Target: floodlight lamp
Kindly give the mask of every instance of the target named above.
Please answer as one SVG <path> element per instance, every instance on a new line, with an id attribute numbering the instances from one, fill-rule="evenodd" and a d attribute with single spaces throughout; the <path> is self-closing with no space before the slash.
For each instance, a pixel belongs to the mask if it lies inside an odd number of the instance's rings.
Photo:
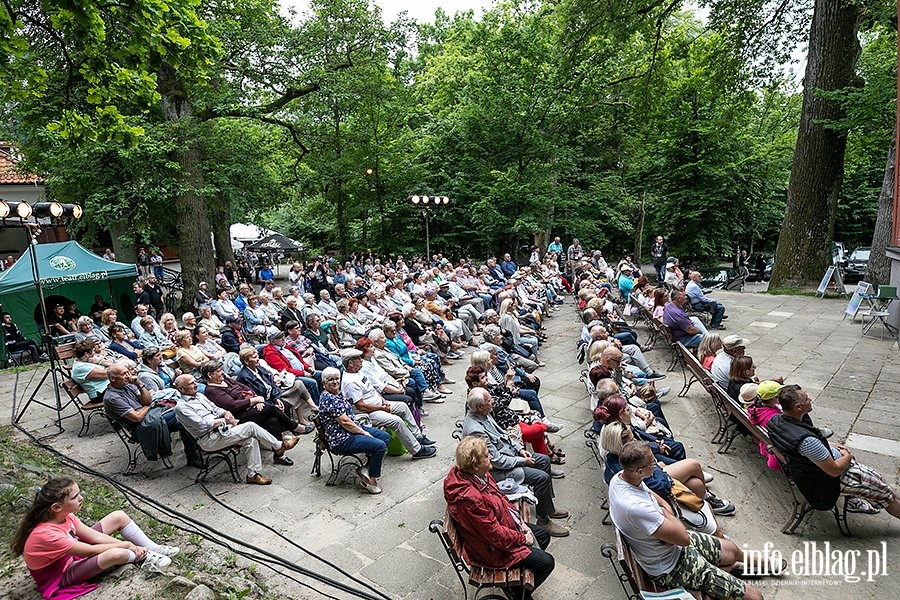
<path id="1" fill-rule="evenodd" d="M 64 209 L 61 203 L 56 202 L 52 202 L 49 209 L 51 214 L 54 218 L 58 218 L 62 216 L 64 212 Z"/>
<path id="2" fill-rule="evenodd" d="M 422 203 L 424 204 L 428 204 L 429 200 L 429 198 L 427 195 L 423 195 L 422 198 Z"/>
<path id="3" fill-rule="evenodd" d="M 409 198 L 412 203 L 417 205 L 420 201 L 420 199 L 418 195 L 413 195 Z"/>
<path id="4" fill-rule="evenodd" d="M 4 219 L 8 217 L 10 213 L 10 206 L 4 201 L 0 199 L 0 218 Z"/>
<path id="5" fill-rule="evenodd" d="M 32 207 L 26 202 L 19 202 L 16 207 L 16 212 L 19 217 L 23 219 L 29 218 L 32 214 Z"/>
<path id="6" fill-rule="evenodd" d="M 72 216 L 76 219 L 80 219 L 83 214 L 83 210 L 81 206 L 77 204 L 76 204 L 72 207 L 71 212 Z"/>

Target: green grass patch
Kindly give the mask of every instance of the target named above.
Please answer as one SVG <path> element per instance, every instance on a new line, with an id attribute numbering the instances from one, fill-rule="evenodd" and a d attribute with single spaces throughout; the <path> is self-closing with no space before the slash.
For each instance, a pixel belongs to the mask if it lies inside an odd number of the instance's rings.
<path id="1" fill-rule="evenodd" d="M 819 295 L 815 288 L 805 288 L 794 286 L 787 286 L 778 288 L 770 289 L 763 293 L 776 296 L 786 295 L 797 296 L 815 297 Z M 825 293 L 825 298 L 841 298 L 841 295 L 830 290 Z"/>

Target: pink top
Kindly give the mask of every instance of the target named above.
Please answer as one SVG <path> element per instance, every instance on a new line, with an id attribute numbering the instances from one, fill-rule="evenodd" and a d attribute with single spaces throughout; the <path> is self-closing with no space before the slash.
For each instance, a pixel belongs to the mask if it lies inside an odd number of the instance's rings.
<path id="1" fill-rule="evenodd" d="M 71 513 L 65 516 L 64 523 L 55 523 L 45 522 L 36 526 L 27 539 L 24 548 L 24 557 L 26 565 L 31 571 L 41 569 L 62 558 L 67 558 L 62 565 L 63 571 L 74 558 L 68 553 L 77 541 L 76 532 L 77 526 L 81 523 L 77 516 Z"/>
<path id="2" fill-rule="evenodd" d="M 712 363 L 713 363 L 715 359 L 715 355 L 710 355 L 708 356 L 707 356 L 703 359 L 702 364 L 703 368 L 708 371 L 711 371 Z"/>
<path id="3" fill-rule="evenodd" d="M 71 600 L 84 595 L 96 589 L 99 585 L 92 583 L 80 583 L 63 588 L 60 587 L 66 571 L 74 562 L 82 558 L 68 554 L 77 541 L 76 532 L 81 522 L 76 515 L 69 513 L 61 524 L 45 522 L 36 526 L 27 539 L 24 550 L 24 559 L 38 590 L 45 600 Z"/>
<path id="4" fill-rule="evenodd" d="M 654 319 L 658 320 L 662 320 L 665 306 L 663 305 L 659 305 L 654 308 L 653 311 L 652 315 Z"/>

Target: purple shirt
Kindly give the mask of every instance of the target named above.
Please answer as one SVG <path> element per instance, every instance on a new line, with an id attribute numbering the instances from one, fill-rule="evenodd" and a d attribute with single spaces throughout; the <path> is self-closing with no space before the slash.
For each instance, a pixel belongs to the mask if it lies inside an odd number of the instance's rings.
<path id="1" fill-rule="evenodd" d="M 688 334 L 686 330 L 694 326 L 692 322 L 683 309 L 673 302 L 669 302 L 665 307 L 663 313 L 663 323 L 669 327 L 676 340 L 682 342 L 695 334 Z"/>

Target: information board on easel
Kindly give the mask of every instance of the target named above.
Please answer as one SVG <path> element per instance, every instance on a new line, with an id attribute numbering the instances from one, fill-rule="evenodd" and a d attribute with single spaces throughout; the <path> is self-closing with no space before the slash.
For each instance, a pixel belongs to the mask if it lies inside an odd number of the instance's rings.
<path id="1" fill-rule="evenodd" d="M 846 297 L 847 295 L 840 270 L 836 265 L 830 265 L 827 269 L 817 289 L 817 295 L 821 293 L 821 297 L 824 297 L 830 283 L 833 282 L 835 291 Z"/>
<path id="2" fill-rule="evenodd" d="M 873 285 L 867 282 L 860 282 L 850 299 L 846 308 L 844 318 L 849 315 L 854 320 L 857 313 L 862 302 L 865 298 L 873 293 Z"/>

